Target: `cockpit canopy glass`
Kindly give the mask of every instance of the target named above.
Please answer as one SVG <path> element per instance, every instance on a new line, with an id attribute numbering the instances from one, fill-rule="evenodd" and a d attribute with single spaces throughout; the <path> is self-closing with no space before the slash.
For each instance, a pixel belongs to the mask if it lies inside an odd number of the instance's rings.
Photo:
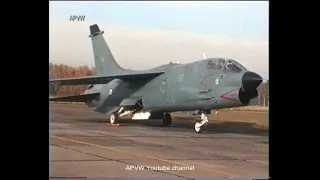
<path id="1" fill-rule="evenodd" d="M 208 61 L 207 68 L 212 69 L 217 69 L 215 70 L 221 69 L 222 69 L 222 68 L 225 63 L 225 59 L 219 58 L 220 59 L 216 58 L 214 59 L 212 59 Z"/>
<path id="2" fill-rule="evenodd" d="M 242 71 L 242 70 L 246 70 L 246 68 L 236 61 L 231 59 L 226 60 L 221 58 L 215 58 L 208 61 L 207 68 L 215 70 L 219 70 L 223 69 L 224 72 L 229 72 L 238 73 Z"/>
<path id="3" fill-rule="evenodd" d="M 239 73 L 243 70 L 246 70 L 246 68 L 236 61 L 231 59 L 227 60 L 227 61 L 223 71 L 226 72 L 230 72 Z"/>

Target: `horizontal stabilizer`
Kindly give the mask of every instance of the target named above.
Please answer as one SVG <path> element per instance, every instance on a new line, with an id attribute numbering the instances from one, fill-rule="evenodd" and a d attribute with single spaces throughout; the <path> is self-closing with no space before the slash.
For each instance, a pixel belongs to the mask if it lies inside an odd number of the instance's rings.
<path id="1" fill-rule="evenodd" d="M 66 102 L 86 102 L 92 100 L 97 97 L 100 93 L 94 93 L 92 94 L 85 94 L 74 96 L 57 97 L 53 98 L 49 98 L 49 101 L 53 101 Z"/>
<path id="2" fill-rule="evenodd" d="M 123 99 L 120 104 L 119 106 L 124 107 L 129 106 L 133 106 L 140 100 L 141 100 L 142 97 L 132 97 L 124 99 Z"/>
<path id="3" fill-rule="evenodd" d="M 53 79 L 49 80 L 49 82 L 53 82 L 62 83 L 59 85 L 78 85 L 97 84 L 106 84 L 113 80 L 113 79 L 132 80 L 142 80 L 146 79 L 153 78 L 165 72 L 145 72 L 147 73 L 133 74 L 135 73 L 129 74 L 114 75 L 106 76 L 93 76 L 85 77 L 69 78 L 57 79 Z"/>

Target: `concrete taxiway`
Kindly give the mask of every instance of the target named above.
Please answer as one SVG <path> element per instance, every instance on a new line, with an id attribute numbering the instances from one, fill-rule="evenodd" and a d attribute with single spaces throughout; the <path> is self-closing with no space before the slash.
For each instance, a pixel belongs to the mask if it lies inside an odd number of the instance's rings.
<path id="1" fill-rule="evenodd" d="M 263 178 L 268 177 L 268 131 L 259 129 L 250 129 L 243 125 L 239 127 L 225 127 L 214 123 L 210 123 L 203 134 L 196 134 L 193 129 L 193 121 L 173 119 L 172 127 L 162 127 L 162 120 L 138 121 L 126 120 L 118 127 L 107 127 L 107 117 L 95 113 L 90 109 L 78 105 L 58 104 L 50 104 L 50 115 L 49 119 L 50 127 L 50 142 L 49 147 L 50 153 L 49 162 L 50 168 L 49 177 L 120 177 L 124 178 L 135 177 L 139 178 L 146 177 L 179 178 L 194 177 L 248 177 Z M 245 112 L 237 112 L 239 117 Z"/>

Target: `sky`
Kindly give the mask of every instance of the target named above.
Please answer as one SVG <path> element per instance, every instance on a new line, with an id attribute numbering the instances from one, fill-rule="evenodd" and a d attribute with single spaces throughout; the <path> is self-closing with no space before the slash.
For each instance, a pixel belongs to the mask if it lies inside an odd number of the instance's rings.
<path id="1" fill-rule="evenodd" d="M 183 1 L 179 2 L 169 1 L 103 1 L 90 2 L 82 1 L 51 1 L 49 6 L 50 20 L 49 26 L 50 30 L 49 44 L 50 50 L 49 61 L 55 63 L 62 63 L 74 66 L 83 65 L 93 66 L 93 55 L 91 42 L 89 38 L 89 25 L 98 24 L 101 30 L 105 31 L 104 36 L 114 56 L 120 65 L 126 68 L 141 70 L 171 62 L 187 63 L 202 59 L 202 52 L 206 53 L 208 57 L 228 57 L 236 60 L 251 70 L 261 74 L 264 78 L 268 78 L 269 46 L 268 40 L 269 20 L 269 12 L 268 1 Z M 75 21 L 69 21 L 71 15 L 85 15 L 85 21 L 81 22 Z"/>

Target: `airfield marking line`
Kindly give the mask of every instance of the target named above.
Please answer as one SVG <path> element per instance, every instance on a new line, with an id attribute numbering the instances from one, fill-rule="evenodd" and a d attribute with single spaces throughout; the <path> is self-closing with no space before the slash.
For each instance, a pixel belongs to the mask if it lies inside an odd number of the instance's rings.
<path id="1" fill-rule="evenodd" d="M 73 142 L 81 144 L 87 145 L 104 149 L 122 153 L 145 158 L 150 159 L 156 160 L 169 163 L 175 164 L 183 166 L 193 166 L 190 164 L 184 163 L 176 161 L 168 160 L 150 156 L 139 154 L 137 154 L 118 149 L 112 148 L 105 146 L 90 143 L 76 140 L 50 135 L 50 137 L 66 141 Z M 234 177 L 238 176 L 232 173 L 226 173 L 212 168 L 201 165 L 193 165 L 203 167 L 200 169 L 208 170 L 206 171 L 216 172 L 220 174 L 225 175 L 229 177 Z"/>

